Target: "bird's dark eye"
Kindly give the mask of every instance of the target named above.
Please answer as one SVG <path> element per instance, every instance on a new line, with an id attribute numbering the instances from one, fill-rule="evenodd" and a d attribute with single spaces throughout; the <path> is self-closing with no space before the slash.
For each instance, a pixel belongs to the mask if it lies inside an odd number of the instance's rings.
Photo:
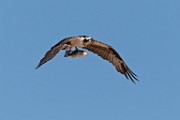
<path id="1" fill-rule="evenodd" d="M 88 39 L 85 39 L 83 40 L 85 43 L 89 41 Z"/>

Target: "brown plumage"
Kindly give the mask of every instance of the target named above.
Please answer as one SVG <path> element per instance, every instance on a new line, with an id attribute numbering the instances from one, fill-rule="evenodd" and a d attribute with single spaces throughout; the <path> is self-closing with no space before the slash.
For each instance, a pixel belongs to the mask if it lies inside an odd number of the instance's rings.
<path id="1" fill-rule="evenodd" d="M 50 49 L 40 61 L 37 67 L 35 68 L 38 68 L 43 64 L 50 60 L 61 50 L 71 50 L 72 47 L 76 47 L 77 50 L 77 47 L 81 48 L 86 49 L 96 54 L 104 59 L 108 61 L 114 65 L 117 71 L 125 75 L 126 78 L 132 80 L 135 84 L 135 80 L 137 80 L 138 82 L 137 75 L 131 71 L 124 61 L 116 51 L 110 46 L 101 42 L 97 41 L 92 38 L 88 36 L 79 36 L 75 37 L 72 37 L 66 38 L 62 40 Z"/>
<path id="2" fill-rule="evenodd" d="M 94 40 L 93 42 L 85 47 L 83 48 L 93 52 L 104 59 L 107 60 L 114 65 L 117 71 L 125 75 L 125 76 L 128 80 L 129 78 L 135 83 L 134 79 L 137 80 L 139 80 L 135 77 L 137 77 L 137 75 L 131 71 L 124 61 L 120 56 L 112 47 L 108 45 Z"/>

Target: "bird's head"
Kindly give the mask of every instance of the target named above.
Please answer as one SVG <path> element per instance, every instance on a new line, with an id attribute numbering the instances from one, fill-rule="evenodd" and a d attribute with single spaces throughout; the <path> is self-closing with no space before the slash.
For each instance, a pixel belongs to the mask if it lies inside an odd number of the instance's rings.
<path id="1" fill-rule="evenodd" d="M 86 36 L 82 35 L 84 36 L 80 36 L 78 37 L 82 38 L 82 42 L 83 46 L 86 46 L 91 43 L 92 39 L 92 37 Z"/>

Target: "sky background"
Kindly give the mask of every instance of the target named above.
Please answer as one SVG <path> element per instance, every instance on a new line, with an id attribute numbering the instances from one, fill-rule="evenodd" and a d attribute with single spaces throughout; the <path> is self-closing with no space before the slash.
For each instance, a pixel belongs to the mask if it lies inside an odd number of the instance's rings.
<path id="1" fill-rule="evenodd" d="M 3 120 L 171 120 L 180 120 L 180 0 L 28 0 L 0 0 L 0 96 L 0 119 Z M 35 68 L 39 61 L 49 49 L 63 38 L 77 35 L 89 35 L 95 39 L 108 44 L 114 47 L 132 70 L 137 74 L 140 81 L 135 85 L 130 81 L 126 80 L 124 76 L 117 72 L 111 64 L 90 52 L 87 57 L 72 59 L 63 57 L 64 52 L 60 52 L 56 57 L 37 70 Z"/>

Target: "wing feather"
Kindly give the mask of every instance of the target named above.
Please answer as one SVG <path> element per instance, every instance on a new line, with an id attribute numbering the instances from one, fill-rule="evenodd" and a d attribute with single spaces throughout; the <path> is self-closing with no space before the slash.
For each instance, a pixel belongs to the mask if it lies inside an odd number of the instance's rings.
<path id="1" fill-rule="evenodd" d="M 125 75 L 126 78 L 131 80 L 133 80 L 131 81 L 135 83 L 134 79 L 135 80 L 139 81 L 138 80 L 136 77 L 138 76 L 132 72 L 121 57 L 120 56 L 112 47 L 108 45 L 95 40 L 92 40 L 91 43 L 84 47 L 83 48 L 95 53 L 96 54 L 104 59 L 108 61 L 114 65 L 117 71 Z"/>
<path id="2" fill-rule="evenodd" d="M 40 61 L 36 68 L 37 69 L 42 65 L 53 58 L 54 57 L 55 57 L 57 53 L 61 50 L 62 46 L 68 42 L 69 38 L 66 38 L 62 40 L 52 47 L 51 48 L 47 53 L 46 51 L 46 53 L 42 59 Z"/>

